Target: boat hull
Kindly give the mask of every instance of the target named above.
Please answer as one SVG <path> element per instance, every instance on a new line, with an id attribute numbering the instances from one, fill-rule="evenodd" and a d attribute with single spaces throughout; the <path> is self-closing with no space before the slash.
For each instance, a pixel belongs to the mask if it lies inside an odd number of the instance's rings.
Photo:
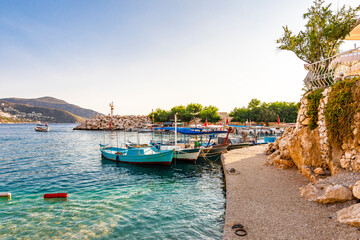
<path id="1" fill-rule="evenodd" d="M 129 149 L 115 148 L 109 147 L 107 148 L 100 148 L 103 157 L 109 160 L 133 164 L 142 164 L 165 165 L 170 165 L 172 161 L 173 155 L 173 150 L 156 152 L 151 154 L 141 154 L 144 152 L 140 148 L 134 149 Z M 137 150 L 139 154 L 135 154 Z M 145 151 L 146 153 L 146 148 Z"/>
<path id="2" fill-rule="evenodd" d="M 255 145 L 252 143 L 241 143 L 237 144 L 232 144 L 227 147 L 227 150 L 231 150 L 245 147 Z"/>
<path id="3" fill-rule="evenodd" d="M 205 147 L 201 149 L 200 157 L 204 157 L 221 155 L 222 153 L 226 153 L 227 151 L 227 149 L 230 144 L 217 144 L 219 145 L 214 145 L 209 147 Z"/>
<path id="4" fill-rule="evenodd" d="M 51 127 L 35 127 L 35 131 L 40 132 L 49 132 L 50 128 Z"/>
<path id="5" fill-rule="evenodd" d="M 230 144 L 217 144 L 219 145 L 215 145 L 211 146 L 209 153 L 226 153 L 227 151 L 227 149 Z"/>
<path id="6" fill-rule="evenodd" d="M 200 149 L 182 149 L 180 150 L 175 150 L 175 152 L 173 158 L 173 159 L 190 162 L 196 162 L 197 158 L 198 158 L 200 153 Z"/>

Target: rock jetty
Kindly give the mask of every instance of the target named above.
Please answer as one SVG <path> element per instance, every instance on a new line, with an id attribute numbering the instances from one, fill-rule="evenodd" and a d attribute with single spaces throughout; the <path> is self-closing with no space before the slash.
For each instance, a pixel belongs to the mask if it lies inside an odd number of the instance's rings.
<path id="1" fill-rule="evenodd" d="M 132 131 L 132 130 L 148 128 L 150 127 L 150 120 L 148 116 L 134 115 L 126 115 L 122 116 L 118 115 L 111 116 L 97 115 L 82 123 L 78 126 L 73 129 L 76 130 L 110 130 L 110 121 L 111 123 L 111 130 L 127 130 Z"/>

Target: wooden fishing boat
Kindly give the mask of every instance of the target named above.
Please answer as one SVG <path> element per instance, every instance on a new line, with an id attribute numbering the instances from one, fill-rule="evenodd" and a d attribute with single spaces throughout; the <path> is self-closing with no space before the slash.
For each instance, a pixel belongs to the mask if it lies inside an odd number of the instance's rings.
<path id="1" fill-rule="evenodd" d="M 177 139 L 177 133 L 180 133 L 184 140 L 179 142 L 175 139 L 175 142 L 156 142 L 152 141 L 151 144 L 158 145 L 160 149 L 174 149 L 175 151 L 173 158 L 177 160 L 185 161 L 190 162 L 195 162 L 199 156 L 203 157 L 210 153 L 213 155 L 222 153 L 226 152 L 226 149 L 229 144 L 221 144 L 210 146 L 210 140 L 214 138 L 218 134 L 226 133 L 229 131 L 220 131 L 212 129 L 196 128 L 183 128 L 163 127 L 161 128 L 157 128 L 154 130 L 159 130 L 163 132 L 174 132 Z M 206 145 L 202 145 L 196 139 L 191 142 L 186 140 L 186 136 L 197 137 L 205 135 L 209 135 L 209 141 Z M 176 146 L 174 145 L 176 141 Z"/>
<path id="2" fill-rule="evenodd" d="M 105 158 L 114 161 L 135 164 L 144 164 L 165 165 L 169 165 L 171 164 L 174 152 L 173 150 L 159 150 L 154 147 L 136 148 L 129 148 L 107 147 L 100 147 L 101 154 Z"/>
<path id="3" fill-rule="evenodd" d="M 49 132 L 50 128 L 47 124 L 47 123 L 43 124 L 37 124 L 36 128 L 35 126 L 35 131 L 40 132 Z"/>
<path id="4" fill-rule="evenodd" d="M 160 145 L 160 149 L 163 150 L 169 150 L 173 149 L 174 151 L 173 159 L 182 161 L 191 162 L 196 162 L 200 152 L 200 148 L 182 148 L 180 143 L 178 146 L 170 145 Z"/>

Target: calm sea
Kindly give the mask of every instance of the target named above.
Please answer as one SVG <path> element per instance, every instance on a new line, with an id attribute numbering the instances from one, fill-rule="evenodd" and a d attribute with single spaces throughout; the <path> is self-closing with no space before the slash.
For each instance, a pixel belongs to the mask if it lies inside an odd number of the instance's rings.
<path id="1" fill-rule="evenodd" d="M 12 192 L 11 200 L 0 198 L 0 239 L 221 239 L 224 222 L 225 202 L 223 175 L 220 161 L 199 160 L 195 165 L 178 162 L 169 167 L 159 166 L 143 166 L 115 163 L 101 158 L 98 147 L 104 140 L 104 132 L 92 131 L 73 131 L 74 124 L 52 124 L 50 132 L 34 132 L 35 125 L 28 124 L 10 125 L 0 125 L 0 192 Z M 130 140 L 136 143 L 138 136 L 133 133 L 115 133 L 105 132 L 105 142 L 111 141 L 115 146 L 117 141 Z M 68 192 L 68 201 L 44 200 L 43 193 Z M 141 142 L 145 143 L 151 138 L 151 134 L 140 134 Z"/>

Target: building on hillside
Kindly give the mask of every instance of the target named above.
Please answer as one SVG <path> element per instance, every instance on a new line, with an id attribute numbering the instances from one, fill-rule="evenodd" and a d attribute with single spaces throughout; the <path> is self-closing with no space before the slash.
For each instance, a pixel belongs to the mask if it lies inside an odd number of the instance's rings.
<path id="1" fill-rule="evenodd" d="M 218 116 L 219 114 L 221 118 L 219 122 L 224 123 L 222 124 L 226 123 L 226 119 L 229 123 L 233 118 L 232 116 L 231 118 L 227 112 L 218 112 Z"/>

